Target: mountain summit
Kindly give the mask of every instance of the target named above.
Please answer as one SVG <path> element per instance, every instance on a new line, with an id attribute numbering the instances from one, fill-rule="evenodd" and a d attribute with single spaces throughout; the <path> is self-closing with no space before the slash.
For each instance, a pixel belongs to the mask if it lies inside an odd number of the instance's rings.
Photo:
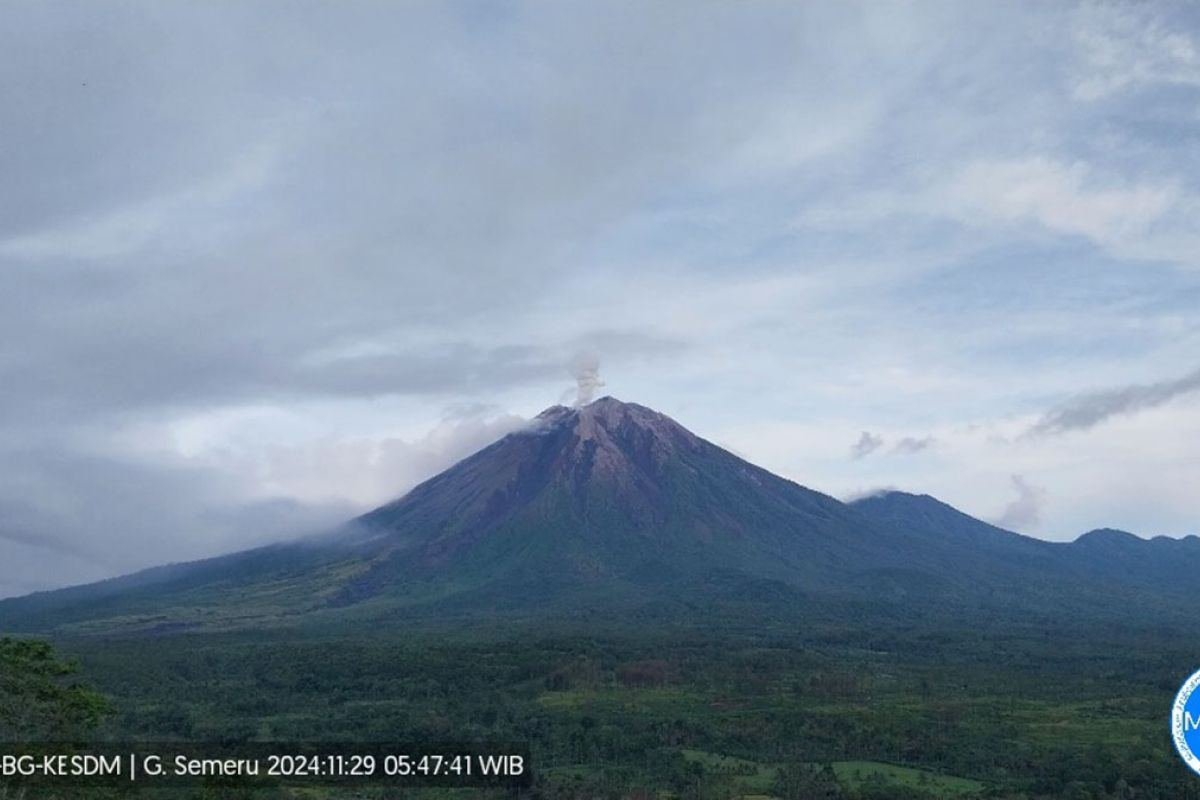
<path id="1" fill-rule="evenodd" d="M 493 443 L 393 501 L 319 538 L 152 570 L 101 583 L 0 602 L 0 629 L 90 631 L 123 628 L 166 630 L 287 623 L 298 624 L 491 614 L 672 613 L 753 604 L 760 614 L 792 616 L 816 605 L 928 612 L 960 608 L 1091 613 L 1106 608 L 1124 613 L 1138 603 L 1187 604 L 1178 580 L 1200 565 L 1200 543 L 1147 541 L 1129 535 L 1091 534 L 1072 544 L 1042 542 L 988 525 L 927 496 L 891 492 L 847 504 L 756 467 L 650 408 L 605 397 L 580 407 L 551 406 L 523 428 Z"/>
<path id="2" fill-rule="evenodd" d="M 769 473 L 692 434 L 670 418 L 646 407 L 605 397 L 579 408 L 551 407 L 537 416 L 528 428 L 509 435 L 411 491 L 402 498 L 360 518 L 358 524 L 387 538 L 387 548 L 351 586 L 347 596 L 356 599 L 385 592 L 401 581 L 451 575 L 475 585 L 492 598 L 510 597 L 516 589 L 527 599 L 593 591 L 641 594 L 639 588 L 735 570 L 787 580 L 803 573 L 816 581 L 830 565 L 830 537 L 851 543 L 865 522 L 840 502 Z"/>

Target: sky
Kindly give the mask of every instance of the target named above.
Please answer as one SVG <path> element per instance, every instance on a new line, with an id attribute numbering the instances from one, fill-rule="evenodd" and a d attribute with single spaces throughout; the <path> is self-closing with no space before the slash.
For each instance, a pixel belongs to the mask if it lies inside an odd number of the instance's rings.
<path id="1" fill-rule="evenodd" d="M 4 4 L 0 44 L 0 597 L 67 585 L 312 533 L 394 497 L 571 394 L 578 372 L 616 397 L 656 408 L 712 441 L 797 482 L 844 499 L 887 488 L 932 494 L 976 516 L 1043 539 L 1070 540 L 1097 526 L 1176 536 L 1200 532 L 1200 10 L 1186 3 L 587 2 L 72 2 L 16 0 Z"/>

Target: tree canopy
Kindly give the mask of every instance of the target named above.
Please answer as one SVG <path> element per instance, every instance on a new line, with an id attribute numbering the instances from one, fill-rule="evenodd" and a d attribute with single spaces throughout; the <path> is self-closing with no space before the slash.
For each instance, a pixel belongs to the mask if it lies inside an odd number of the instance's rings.
<path id="1" fill-rule="evenodd" d="M 72 741 L 91 731 L 112 709 L 107 699 L 97 691 L 75 679 L 78 667 L 74 661 L 60 657 L 51 642 L 5 637 L 0 639 L 0 742 Z"/>

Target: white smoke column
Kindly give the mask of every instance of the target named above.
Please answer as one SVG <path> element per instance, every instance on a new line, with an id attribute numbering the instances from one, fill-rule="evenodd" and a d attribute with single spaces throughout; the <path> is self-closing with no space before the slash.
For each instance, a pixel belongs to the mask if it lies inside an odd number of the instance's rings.
<path id="1" fill-rule="evenodd" d="M 576 399 L 574 405 L 577 407 L 585 405 L 593 401 L 597 390 L 605 385 L 599 376 L 599 363 L 598 358 L 590 354 L 579 354 L 572 362 L 571 371 L 576 380 Z"/>

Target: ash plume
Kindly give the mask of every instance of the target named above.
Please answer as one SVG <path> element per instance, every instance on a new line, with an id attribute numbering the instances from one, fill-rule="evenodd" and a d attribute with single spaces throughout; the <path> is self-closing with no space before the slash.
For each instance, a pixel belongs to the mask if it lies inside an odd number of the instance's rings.
<path id="1" fill-rule="evenodd" d="M 574 403 L 576 407 L 586 405 L 594 400 L 597 390 L 605 385 L 599 376 L 599 360 L 592 354 L 581 354 L 572 361 L 571 370 L 576 382 L 576 395 Z"/>

